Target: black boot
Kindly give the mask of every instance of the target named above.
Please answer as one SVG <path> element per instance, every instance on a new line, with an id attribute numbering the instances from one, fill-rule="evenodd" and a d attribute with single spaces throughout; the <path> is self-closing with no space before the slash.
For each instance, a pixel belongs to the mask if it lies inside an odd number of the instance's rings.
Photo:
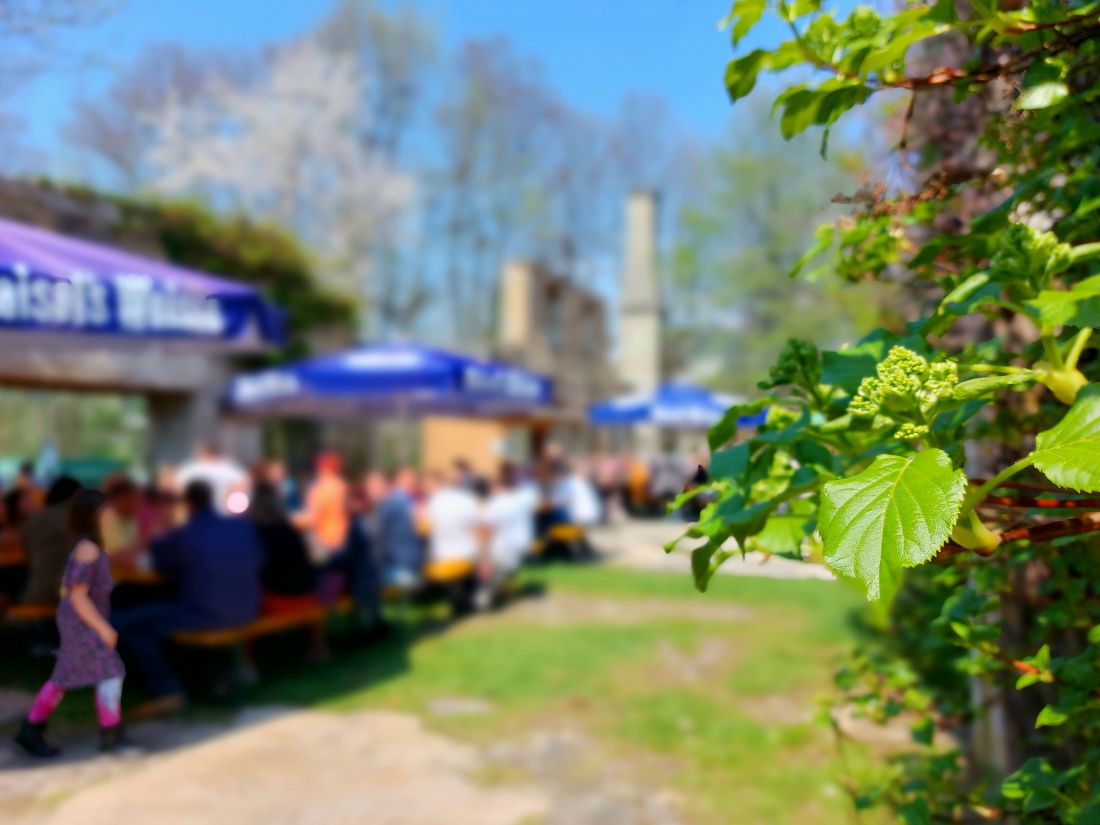
<path id="1" fill-rule="evenodd" d="M 100 753 L 113 754 L 121 756 L 130 756 L 141 753 L 141 748 L 127 737 L 121 723 L 113 726 L 100 728 Z"/>
<path id="2" fill-rule="evenodd" d="M 46 723 L 35 724 L 25 719 L 20 730 L 15 738 L 15 742 L 21 746 L 28 755 L 38 758 L 50 758 L 55 757 L 60 753 L 59 749 L 48 744 L 43 736 L 46 727 Z"/>

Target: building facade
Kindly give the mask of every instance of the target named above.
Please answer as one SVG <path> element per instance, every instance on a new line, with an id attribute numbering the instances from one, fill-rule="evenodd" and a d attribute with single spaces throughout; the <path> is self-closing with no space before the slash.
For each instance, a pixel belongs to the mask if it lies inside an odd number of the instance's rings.
<path id="1" fill-rule="evenodd" d="M 548 435 L 571 449 L 584 450 L 594 446 L 594 436 L 587 424 L 587 412 L 589 404 L 614 394 L 618 387 L 609 355 L 610 344 L 605 303 L 600 297 L 569 280 L 556 275 L 542 265 L 525 261 L 512 261 L 504 267 L 501 278 L 500 318 L 497 357 L 553 377 L 555 390 L 554 409 L 547 419 Z"/>

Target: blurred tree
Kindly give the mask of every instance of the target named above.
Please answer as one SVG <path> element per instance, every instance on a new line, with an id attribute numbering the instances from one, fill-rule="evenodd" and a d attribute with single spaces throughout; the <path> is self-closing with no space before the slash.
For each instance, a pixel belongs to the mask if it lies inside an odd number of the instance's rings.
<path id="1" fill-rule="evenodd" d="M 804 337 L 809 329 L 824 346 L 836 347 L 856 340 L 882 318 L 885 305 L 861 287 L 857 301 L 849 285 L 788 276 L 811 241 L 816 227 L 844 213 L 830 201 L 835 193 L 853 190 L 865 169 L 866 149 L 857 153 L 835 137 L 826 162 L 819 157 L 818 141 L 808 134 L 786 142 L 775 139 L 768 124 L 769 110 L 758 97 L 734 124 L 727 148 L 716 148 L 697 161 L 690 193 L 680 214 L 677 237 L 666 270 L 668 317 L 666 328 L 666 372 L 671 376 L 686 375 L 734 392 L 753 393 L 789 337 Z"/>
<path id="2" fill-rule="evenodd" d="M 10 174 L 24 169 L 35 153 L 22 143 L 21 134 L 24 124 L 18 107 L 10 98 L 31 79 L 47 71 L 83 65 L 92 60 L 92 56 L 82 51 L 62 47 L 59 41 L 66 32 L 87 28 L 101 21 L 119 4 L 119 0 L 0 0 L 0 99 L 5 103 L 0 109 L 0 170 Z"/>
<path id="3" fill-rule="evenodd" d="M 150 116 L 156 131 L 147 156 L 154 173 L 153 188 L 163 193 L 197 195 L 223 212 L 239 212 L 288 227 L 321 257 L 323 277 L 329 285 L 364 298 L 369 250 L 379 227 L 389 226 L 412 199 L 414 180 L 394 169 L 382 154 L 370 151 L 360 141 L 366 78 L 350 55 L 332 53 L 311 36 L 270 52 L 262 75 L 242 86 L 217 75 L 191 104 L 170 96 Z"/>
<path id="4" fill-rule="evenodd" d="M 197 51 L 174 43 L 160 43 L 145 49 L 128 67 L 116 74 L 104 93 L 94 98 L 81 98 L 74 101 L 70 120 L 63 127 L 64 140 L 78 149 L 91 166 L 85 179 L 106 188 L 127 191 L 139 190 L 150 182 L 155 172 L 147 164 L 150 147 L 157 140 L 157 124 L 150 114 L 159 110 L 169 98 L 184 106 L 192 106 L 216 78 L 226 78 L 234 85 L 247 83 L 260 68 L 256 57 L 238 52 Z"/>
<path id="5" fill-rule="evenodd" d="M 465 339 L 483 343 L 491 342 L 495 325 L 497 284 L 501 266 L 509 257 L 539 259 L 557 273 L 605 294 L 613 291 L 624 197 L 632 187 L 672 189 L 683 139 L 671 128 L 671 117 L 656 98 L 629 98 L 616 120 L 599 119 L 569 104 L 545 81 L 537 63 L 518 52 L 507 40 L 497 38 L 465 42 L 456 56 L 436 119 L 439 145 L 438 161 L 426 175 L 425 237 L 436 241 L 424 254 L 437 269 L 450 312 L 450 327 Z"/>
<path id="6" fill-rule="evenodd" d="M 610 297 L 614 296 L 623 199 L 629 188 L 659 188 L 668 210 L 684 173 L 682 141 L 662 100 L 637 95 L 627 98 L 615 118 L 598 118 L 567 103 L 544 78 L 537 63 L 500 38 L 466 41 L 442 65 L 436 61 L 435 22 L 411 5 L 342 0 L 313 32 L 260 54 L 203 52 L 173 46 L 151 49 L 117 77 L 102 98 L 77 102 L 66 134 L 91 159 L 92 178 L 125 190 L 197 197 L 223 214 L 241 212 L 288 227 L 316 254 L 327 282 L 363 299 L 362 333 L 371 337 L 423 334 L 485 347 L 493 342 L 499 272 L 508 257 L 531 258 Z"/>

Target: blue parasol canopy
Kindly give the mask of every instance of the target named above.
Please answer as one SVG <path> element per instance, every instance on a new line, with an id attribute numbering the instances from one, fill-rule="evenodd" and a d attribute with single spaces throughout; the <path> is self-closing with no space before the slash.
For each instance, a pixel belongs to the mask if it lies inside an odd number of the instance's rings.
<path id="1" fill-rule="evenodd" d="M 672 429 L 706 429 L 717 423 L 731 406 L 740 402 L 737 397 L 714 392 L 705 388 L 687 384 L 671 383 L 660 386 L 654 393 L 633 394 L 596 403 L 589 408 L 589 422 L 597 426 L 621 426 L 637 424 L 649 424 Z M 760 416 L 745 416 L 738 422 L 743 426 L 757 426 L 764 419 Z"/>
<path id="2" fill-rule="evenodd" d="M 242 413 L 296 417 L 352 417 L 365 414 L 398 415 L 448 414 L 482 416 L 505 416 L 534 411 L 550 405 L 553 387 L 549 378 L 509 364 L 486 361 L 444 350 L 410 344 L 367 345 L 241 376 L 231 383 L 228 400 L 233 408 Z"/>
<path id="3" fill-rule="evenodd" d="M 40 334 L 54 343 L 81 345 L 81 336 L 110 337 L 116 341 L 148 342 L 150 338 L 204 343 L 218 350 L 248 350 L 282 341 L 284 316 L 253 287 L 90 242 L 0 219 L 0 343 L 16 345 L 12 335 Z"/>

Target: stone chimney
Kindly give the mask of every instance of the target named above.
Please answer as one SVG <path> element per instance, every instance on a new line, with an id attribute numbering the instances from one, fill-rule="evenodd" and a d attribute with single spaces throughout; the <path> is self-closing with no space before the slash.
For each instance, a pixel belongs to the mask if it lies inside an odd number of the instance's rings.
<path id="1" fill-rule="evenodd" d="M 629 392 L 649 393 L 661 383 L 661 330 L 662 314 L 657 255 L 657 194 L 649 191 L 634 191 L 628 197 L 626 205 L 624 251 L 619 332 L 618 375 L 620 384 Z M 660 453 L 660 435 L 653 425 L 639 425 L 634 428 L 634 448 L 640 456 L 651 458 Z"/>
<path id="2" fill-rule="evenodd" d="M 649 191 L 634 191 L 628 197 L 626 206 L 624 264 L 622 282 L 618 370 L 621 383 L 631 391 L 648 392 L 657 387 L 661 380 L 661 319 L 662 315 L 657 257 L 657 195 Z"/>

